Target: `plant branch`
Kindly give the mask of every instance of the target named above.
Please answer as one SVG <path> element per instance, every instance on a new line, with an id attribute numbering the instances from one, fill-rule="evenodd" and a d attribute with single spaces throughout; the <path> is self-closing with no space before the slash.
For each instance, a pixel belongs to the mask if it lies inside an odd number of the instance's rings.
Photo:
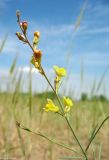
<path id="1" fill-rule="evenodd" d="M 89 142 L 85 150 L 87 152 L 92 142 L 101 128 L 105 122 L 109 119 L 109 116 L 107 116 L 102 122 L 98 128 L 95 132 L 93 136 Z"/>
<path id="2" fill-rule="evenodd" d="M 78 154 L 82 156 L 83 155 L 79 152 L 73 149 L 72 149 L 68 146 L 64 144 L 58 142 L 53 139 L 52 139 L 45 135 L 40 132 L 35 132 L 28 128 L 22 125 L 18 122 L 16 120 L 16 123 L 17 127 L 18 127 L 29 132 L 42 137 L 55 144 L 67 149 Z"/>

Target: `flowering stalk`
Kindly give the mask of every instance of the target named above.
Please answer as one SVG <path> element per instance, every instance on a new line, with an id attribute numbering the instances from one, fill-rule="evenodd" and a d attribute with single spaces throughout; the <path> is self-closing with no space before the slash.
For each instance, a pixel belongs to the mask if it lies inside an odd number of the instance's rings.
<path id="1" fill-rule="evenodd" d="M 44 77 L 47 81 L 54 93 L 59 103 L 61 111 L 62 112 L 58 114 L 64 115 L 63 116 L 65 119 L 72 133 L 80 148 L 85 158 L 85 160 L 87 160 L 87 156 L 82 146 L 73 129 L 71 125 L 69 120 L 68 119 L 66 115 L 65 117 L 65 112 L 68 112 L 70 109 L 71 105 L 72 105 L 70 100 L 65 98 L 64 96 L 65 108 L 64 110 L 64 107 L 57 93 L 58 93 L 58 86 L 60 81 L 62 77 L 66 75 L 66 71 L 62 68 L 58 68 L 57 66 L 54 67 L 56 74 L 57 75 L 55 81 L 55 88 L 53 87 L 48 78 L 46 75 L 46 74 L 41 64 L 41 58 L 42 54 L 40 50 L 36 49 L 37 47 L 37 46 L 39 39 L 38 39 L 40 35 L 37 31 L 36 33 L 35 31 L 33 41 L 33 46 L 32 46 L 27 37 L 26 33 L 28 25 L 25 21 L 21 23 L 20 20 L 20 14 L 21 13 L 17 12 L 17 20 L 21 30 L 23 34 L 24 35 L 20 35 L 25 38 L 26 44 L 28 44 L 32 50 L 33 51 L 33 55 L 31 61 L 31 62 L 39 71 Z M 59 110 L 57 106 L 56 106 L 49 100 L 49 104 L 47 104 L 45 110 L 47 111 L 51 110 L 49 111 L 58 112 Z M 20 40 L 24 42 L 21 38 Z"/>

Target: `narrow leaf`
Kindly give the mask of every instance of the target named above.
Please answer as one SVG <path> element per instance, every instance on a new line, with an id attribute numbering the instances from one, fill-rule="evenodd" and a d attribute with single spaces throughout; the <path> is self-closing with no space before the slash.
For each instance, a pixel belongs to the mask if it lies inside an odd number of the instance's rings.
<path id="1" fill-rule="evenodd" d="M 2 52 L 6 42 L 8 35 L 9 34 L 6 34 L 1 44 L 0 45 L 0 54 Z"/>
<path id="2" fill-rule="evenodd" d="M 103 73 L 98 84 L 96 88 L 96 92 L 98 92 L 102 84 L 106 74 L 109 68 L 109 66 L 108 66 Z"/>
<path id="3" fill-rule="evenodd" d="M 10 74 L 12 74 L 14 72 L 18 58 L 18 54 L 16 54 L 16 55 L 10 68 Z"/>
<path id="4" fill-rule="evenodd" d="M 82 7 L 79 15 L 75 24 L 74 30 L 77 30 L 79 27 L 82 20 L 85 9 L 87 4 L 87 0 L 85 0 L 85 1 Z"/>
<path id="5" fill-rule="evenodd" d="M 99 151 L 98 160 L 101 160 L 101 158 L 102 154 L 101 156 L 102 150 L 102 145 L 99 146 Z"/>
<path id="6" fill-rule="evenodd" d="M 30 63 L 30 67 L 29 78 L 29 113 L 31 117 L 32 107 L 32 70 L 31 65 Z"/>

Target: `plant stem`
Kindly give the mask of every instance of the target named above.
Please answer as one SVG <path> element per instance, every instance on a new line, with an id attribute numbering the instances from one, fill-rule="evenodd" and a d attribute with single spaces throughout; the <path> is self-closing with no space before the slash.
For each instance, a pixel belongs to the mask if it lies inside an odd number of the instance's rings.
<path id="1" fill-rule="evenodd" d="M 107 116 L 102 122 L 98 128 L 89 142 L 85 150 L 85 152 L 87 152 L 93 140 L 96 136 L 99 131 L 105 122 L 106 121 L 109 119 L 109 116 Z"/>
<path id="2" fill-rule="evenodd" d="M 70 123 L 70 122 L 66 116 L 65 118 L 70 129 L 73 135 L 81 149 L 82 153 L 83 153 L 86 159 L 87 160 L 87 157 L 85 152 L 79 140 L 75 134 L 75 133 Z"/>

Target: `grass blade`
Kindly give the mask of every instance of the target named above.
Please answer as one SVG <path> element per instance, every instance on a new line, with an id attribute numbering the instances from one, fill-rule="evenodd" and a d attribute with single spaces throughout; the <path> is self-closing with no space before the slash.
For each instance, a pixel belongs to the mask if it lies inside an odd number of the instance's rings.
<path id="1" fill-rule="evenodd" d="M 98 123 L 93 130 L 91 134 L 90 139 L 91 140 L 95 133 L 98 126 Z"/>
<path id="2" fill-rule="evenodd" d="M 96 160 L 95 150 L 96 149 L 92 148 L 93 154 L 93 160 Z"/>
<path id="3" fill-rule="evenodd" d="M 0 46 L 0 54 L 2 52 L 6 42 L 8 35 L 9 34 L 6 34 Z"/>
<path id="4" fill-rule="evenodd" d="M 80 75 L 81 79 L 80 77 L 81 81 L 81 90 L 83 88 L 84 82 L 84 62 L 82 57 L 81 62 L 81 68 Z"/>
<path id="5" fill-rule="evenodd" d="M 59 160 L 63 160 L 72 159 L 79 159 L 83 160 L 83 157 L 79 157 L 81 156 L 77 157 L 79 156 L 66 156 L 59 158 Z"/>
<path id="6" fill-rule="evenodd" d="M 19 139 L 21 147 L 22 153 L 25 159 L 26 160 L 26 155 L 24 142 L 22 137 L 21 132 L 18 126 L 16 126 Z"/>
<path id="7" fill-rule="evenodd" d="M 29 113 L 31 117 L 32 107 L 32 68 L 30 63 L 30 65 L 29 78 Z"/>
<path id="8" fill-rule="evenodd" d="M 12 109 L 13 113 L 14 120 L 16 123 L 16 112 L 15 111 L 16 107 L 19 97 L 20 86 L 22 78 L 22 69 L 21 72 L 20 71 L 19 76 L 16 84 L 14 94 L 13 92 L 12 103 L 11 105 L 13 106 L 11 107 L 13 110 Z M 21 148 L 22 153 L 25 160 L 27 159 L 26 156 L 26 151 L 25 147 L 26 149 L 23 138 L 21 134 L 21 132 L 18 126 L 16 125 L 17 132 L 19 140 L 19 141 Z"/>
<path id="9" fill-rule="evenodd" d="M 99 151 L 98 160 L 101 160 L 102 152 L 102 145 L 99 146 Z"/>
<path id="10" fill-rule="evenodd" d="M 22 70 L 21 73 L 19 75 L 18 79 L 16 83 L 15 90 L 13 94 L 12 100 L 12 104 L 15 105 L 18 100 L 18 97 L 19 93 L 18 95 L 20 88 L 20 86 L 22 78 Z"/>
<path id="11" fill-rule="evenodd" d="M 98 126 L 93 135 L 93 136 L 89 142 L 85 150 L 87 152 L 92 142 L 96 136 L 97 134 L 104 124 L 109 118 L 109 116 L 107 116 L 101 123 L 99 126 L 99 128 Z"/>
<path id="12" fill-rule="evenodd" d="M 91 91 L 90 97 L 92 98 L 94 94 L 96 87 L 96 77 L 93 81 L 92 88 L 90 89 Z"/>
<path id="13" fill-rule="evenodd" d="M 84 11 L 85 11 L 88 0 L 85 0 L 85 1 L 82 7 L 79 15 L 75 24 L 74 30 L 77 30 L 79 27 L 81 23 L 83 17 Z"/>
<path id="14" fill-rule="evenodd" d="M 18 54 L 16 54 L 16 55 L 10 68 L 10 74 L 14 74 L 13 73 L 15 69 L 18 58 Z"/>
<path id="15" fill-rule="evenodd" d="M 96 88 L 96 94 L 98 92 L 102 84 L 106 74 L 109 68 L 109 66 L 108 66 L 103 73 L 98 84 Z"/>

